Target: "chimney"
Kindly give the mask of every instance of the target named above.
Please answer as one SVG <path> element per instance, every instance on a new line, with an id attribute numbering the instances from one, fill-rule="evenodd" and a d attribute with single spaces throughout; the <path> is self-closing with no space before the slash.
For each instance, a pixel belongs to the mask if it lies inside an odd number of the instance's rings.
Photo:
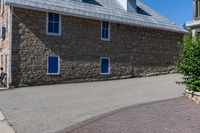
<path id="1" fill-rule="evenodd" d="M 132 12 L 137 12 L 137 0 L 118 0 L 118 1 L 122 6 L 125 10 L 125 11 Z"/>

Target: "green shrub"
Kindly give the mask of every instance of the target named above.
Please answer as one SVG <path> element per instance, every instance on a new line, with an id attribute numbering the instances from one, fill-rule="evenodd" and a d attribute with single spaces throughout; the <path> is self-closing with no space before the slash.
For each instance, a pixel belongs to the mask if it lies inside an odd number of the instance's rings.
<path id="1" fill-rule="evenodd" d="M 183 40 L 183 44 L 179 46 L 181 47 L 180 48 L 181 52 L 180 51 L 180 56 L 177 62 L 177 71 L 182 74 L 186 77 L 182 83 L 184 83 L 187 87 L 189 90 L 194 91 L 200 91 L 200 35 L 198 35 L 194 38 L 192 38 L 191 34 L 189 34 L 185 36 Z"/>

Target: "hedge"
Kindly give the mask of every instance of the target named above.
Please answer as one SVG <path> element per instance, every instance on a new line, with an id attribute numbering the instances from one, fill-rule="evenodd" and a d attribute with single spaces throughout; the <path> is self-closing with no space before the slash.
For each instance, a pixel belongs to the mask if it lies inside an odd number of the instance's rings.
<path id="1" fill-rule="evenodd" d="M 186 77 L 182 83 L 185 84 L 190 91 L 199 91 L 200 93 L 200 35 L 198 35 L 194 38 L 192 38 L 191 32 L 190 34 L 184 36 L 183 43 L 182 45 L 181 43 L 179 44 L 180 50 L 180 56 L 177 62 L 177 69 L 178 73 L 182 74 Z"/>

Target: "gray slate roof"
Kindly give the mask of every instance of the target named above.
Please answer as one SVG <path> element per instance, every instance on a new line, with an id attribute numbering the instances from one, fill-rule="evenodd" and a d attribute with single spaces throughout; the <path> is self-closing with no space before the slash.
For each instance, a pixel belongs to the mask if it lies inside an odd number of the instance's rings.
<path id="1" fill-rule="evenodd" d="M 135 25 L 152 28 L 171 31 L 183 33 L 187 31 L 185 30 L 181 27 L 175 25 L 169 20 L 164 17 L 149 7 L 138 0 L 137 5 L 138 7 L 150 15 L 147 15 L 125 11 L 118 1 L 116 0 L 97 0 L 95 1 L 99 4 L 95 4 L 83 3 L 70 0 L 6 0 L 6 4 L 18 7 L 26 8 L 31 9 L 35 9 L 44 11 L 48 11 L 57 12 L 62 14 L 66 14 L 76 16 L 90 18 L 100 20 L 106 20 L 112 22 L 120 23 L 124 24 Z"/>

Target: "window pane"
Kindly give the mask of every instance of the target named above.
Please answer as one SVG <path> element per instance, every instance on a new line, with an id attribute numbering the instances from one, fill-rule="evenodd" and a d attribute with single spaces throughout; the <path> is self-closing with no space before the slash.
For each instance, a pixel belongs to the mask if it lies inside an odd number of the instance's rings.
<path id="1" fill-rule="evenodd" d="M 106 22 L 104 21 L 103 21 L 102 27 L 104 30 L 106 26 Z"/>
<path id="2" fill-rule="evenodd" d="M 108 29 L 109 25 L 109 22 L 104 21 L 103 23 L 103 27 L 104 29 Z"/>
<path id="3" fill-rule="evenodd" d="M 109 38 L 109 34 L 108 30 L 104 29 L 102 31 L 102 38 L 104 39 L 108 39 Z"/>
<path id="4" fill-rule="evenodd" d="M 108 29 L 109 27 L 109 23 L 107 21 L 105 24 L 105 28 Z"/>
<path id="5" fill-rule="evenodd" d="M 101 38 L 103 38 L 104 34 L 102 29 L 101 34 Z"/>
<path id="6" fill-rule="evenodd" d="M 105 30 L 105 38 L 108 39 L 108 30 Z"/>
<path id="7" fill-rule="evenodd" d="M 59 22 L 59 14 L 54 14 L 54 20 L 55 22 Z"/>
<path id="8" fill-rule="evenodd" d="M 105 38 L 105 31 L 106 30 L 102 29 L 102 38 Z"/>
<path id="9" fill-rule="evenodd" d="M 48 16 L 48 21 L 53 21 L 54 19 L 53 15 L 54 17 L 54 14 L 53 13 L 49 13 Z"/>
<path id="10" fill-rule="evenodd" d="M 53 33 L 54 32 L 53 27 L 53 22 L 48 22 L 48 32 Z"/>
<path id="11" fill-rule="evenodd" d="M 107 30 L 104 30 L 104 38 L 107 39 Z"/>
<path id="12" fill-rule="evenodd" d="M 103 21 L 102 28 L 107 29 L 109 28 L 109 22 Z"/>
<path id="13" fill-rule="evenodd" d="M 59 23 L 54 23 L 54 33 L 59 33 Z"/>

